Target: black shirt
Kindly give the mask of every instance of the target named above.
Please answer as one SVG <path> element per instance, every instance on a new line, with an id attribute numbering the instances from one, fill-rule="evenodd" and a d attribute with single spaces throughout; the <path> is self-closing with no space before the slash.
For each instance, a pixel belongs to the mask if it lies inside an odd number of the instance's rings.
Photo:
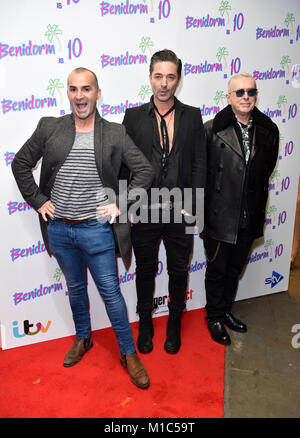
<path id="1" fill-rule="evenodd" d="M 151 187 L 160 188 L 166 187 L 170 190 L 175 187 L 181 187 L 180 180 L 180 150 L 182 145 L 179 145 L 173 142 L 173 145 L 169 153 L 167 169 L 166 175 L 164 177 L 162 170 L 162 158 L 163 150 L 161 145 L 157 120 L 153 103 L 153 96 L 150 101 L 149 114 L 152 118 L 153 130 L 153 147 L 151 163 L 155 171 L 155 176 L 152 183 Z M 175 133 L 176 113 L 176 106 L 175 104 L 174 125 L 174 131 Z"/>

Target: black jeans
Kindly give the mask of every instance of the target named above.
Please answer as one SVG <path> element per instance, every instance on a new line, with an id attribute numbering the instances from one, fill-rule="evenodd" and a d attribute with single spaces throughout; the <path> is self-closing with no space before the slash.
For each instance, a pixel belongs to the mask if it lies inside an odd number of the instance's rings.
<path id="1" fill-rule="evenodd" d="M 185 234 L 186 223 L 170 223 L 166 224 L 160 223 L 138 223 L 133 225 L 131 235 L 134 252 L 136 260 L 136 279 L 137 301 L 137 312 L 140 313 L 144 311 L 148 312 L 153 310 L 153 297 L 155 286 L 155 277 L 158 270 L 158 252 L 160 241 L 162 240 L 166 249 L 167 265 L 167 269 L 169 277 L 169 311 L 182 311 L 185 307 L 185 302 L 190 256 L 193 244 L 193 234 Z"/>
<path id="2" fill-rule="evenodd" d="M 231 244 L 217 241 L 208 237 L 204 237 L 204 245 L 207 257 L 207 265 L 205 277 L 206 301 L 206 319 L 212 322 L 217 321 L 223 322 L 225 312 L 230 312 L 236 293 L 240 274 L 241 274 L 253 241 L 249 241 L 246 237 L 246 230 L 240 230 L 238 236 L 236 244 Z"/>

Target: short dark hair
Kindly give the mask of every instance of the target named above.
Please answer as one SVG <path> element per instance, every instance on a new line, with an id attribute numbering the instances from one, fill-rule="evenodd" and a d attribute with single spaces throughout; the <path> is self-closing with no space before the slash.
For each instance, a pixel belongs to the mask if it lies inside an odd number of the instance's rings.
<path id="1" fill-rule="evenodd" d="M 182 67 L 182 63 L 181 61 L 176 55 L 173 51 L 166 49 L 159 51 L 154 54 L 151 59 L 150 64 L 149 71 L 150 69 L 150 74 L 151 76 L 154 68 L 154 65 L 158 62 L 167 62 L 167 61 L 175 63 L 177 67 L 178 80 L 179 79 L 181 78 Z"/>

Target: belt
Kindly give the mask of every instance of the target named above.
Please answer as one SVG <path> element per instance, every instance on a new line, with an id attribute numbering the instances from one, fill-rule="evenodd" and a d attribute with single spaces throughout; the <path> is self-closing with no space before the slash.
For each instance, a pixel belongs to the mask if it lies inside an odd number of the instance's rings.
<path id="1" fill-rule="evenodd" d="M 57 218 L 54 220 L 59 221 L 61 221 L 65 223 L 66 224 L 70 225 L 74 225 L 88 222 L 92 220 L 91 218 L 82 220 L 72 220 L 64 218 Z"/>
<path id="2" fill-rule="evenodd" d="M 169 202 L 159 203 L 153 203 L 149 205 L 146 206 L 142 205 L 142 208 L 145 209 L 151 209 L 156 210 L 154 209 L 167 210 L 172 210 L 174 207 L 174 203 L 171 201 L 167 201 Z"/>

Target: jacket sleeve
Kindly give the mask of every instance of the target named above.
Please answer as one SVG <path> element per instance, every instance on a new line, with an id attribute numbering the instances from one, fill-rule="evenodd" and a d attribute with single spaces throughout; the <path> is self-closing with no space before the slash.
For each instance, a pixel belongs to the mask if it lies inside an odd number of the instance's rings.
<path id="1" fill-rule="evenodd" d="M 127 168 L 131 175 L 130 181 L 127 189 L 127 193 L 134 189 L 143 189 L 147 191 L 151 185 L 152 181 L 154 177 L 154 171 L 150 163 L 143 153 L 139 150 L 130 137 L 126 132 L 125 127 L 122 128 L 124 129 L 123 136 L 122 161 L 123 165 Z M 130 202 L 130 195 L 129 197 L 129 204 Z"/>
<path id="2" fill-rule="evenodd" d="M 123 163 L 122 163 L 119 175 L 119 179 L 129 181 L 130 177 L 130 171 L 127 166 Z M 128 115 L 128 111 L 126 110 L 123 121 L 123 125 L 125 126 L 127 134 L 132 138 L 133 133 L 132 133 L 130 129 L 130 125 Z"/>
<path id="3" fill-rule="evenodd" d="M 127 187 L 127 206 L 133 204 L 138 196 L 140 203 L 144 199 L 154 177 L 154 171 L 151 165 L 145 156 L 134 143 L 126 132 L 125 127 L 122 125 L 123 131 L 122 163 L 131 174 L 130 181 Z"/>
<path id="4" fill-rule="evenodd" d="M 273 137 L 272 152 L 271 150 L 270 162 L 268 178 L 268 180 L 273 171 L 276 165 L 277 160 L 278 156 L 279 146 L 279 131 L 277 126 L 275 124 L 275 127 Z"/>
<path id="5" fill-rule="evenodd" d="M 192 176 L 193 186 L 199 188 L 204 188 L 206 181 L 206 167 L 207 155 L 206 136 L 204 128 L 200 111 L 197 115 L 197 124 L 196 133 L 194 154 L 192 168 Z"/>
<path id="6" fill-rule="evenodd" d="M 16 154 L 12 163 L 12 170 L 19 189 L 23 197 L 27 203 L 37 210 L 39 208 L 48 200 L 48 197 L 43 194 L 36 183 L 33 174 L 33 170 L 37 163 L 43 155 L 42 127 L 43 119 L 41 119 L 36 129 L 32 135 Z"/>

